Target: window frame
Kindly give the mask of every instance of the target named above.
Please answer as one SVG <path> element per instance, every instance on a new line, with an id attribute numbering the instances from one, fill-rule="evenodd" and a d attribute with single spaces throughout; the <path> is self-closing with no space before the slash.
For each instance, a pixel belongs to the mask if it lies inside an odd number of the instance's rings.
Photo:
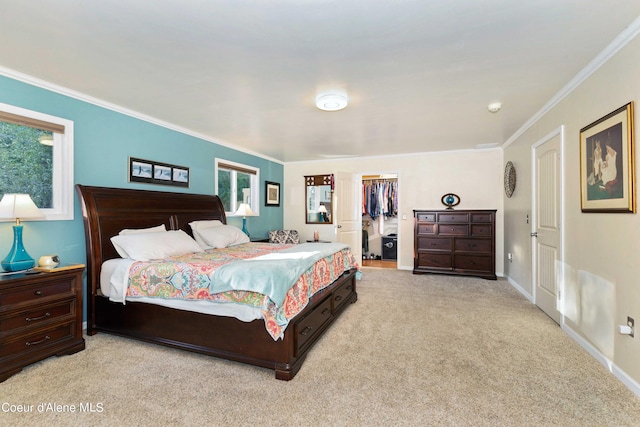
<path id="1" fill-rule="evenodd" d="M 27 119 L 24 126 L 31 126 L 28 119 L 47 122 L 64 127 L 64 133 L 53 132 L 53 148 L 52 152 L 53 164 L 53 193 L 52 208 L 40 208 L 46 220 L 74 220 L 74 121 L 11 105 L 0 103 L 0 112 L 21 116 Z"/>
<path id="2" fill-rule="evenodd" d="M 260 213 L 260 169 L 252 166 L 219 158 L 215 158 L 215 191 L 217 196 L 219 193 L 219 182 L 218 178 L 220 169 L 224 170 L 228 170 L 232 172 L 232 174 L 239 172 L 247 173 L 251 176 L 250 180 L 251 190 L 249 198 L 249 204 L 253 212 L 257 217 Z M 238 207 L 236 204 L 237 198 L 237 188 L 231 188 L 231 207 L 234 211 L 225 212 L 226 216 L 234 217 Z M 238 180 L 232 178 L 230 182 L 234 183 Z"/>

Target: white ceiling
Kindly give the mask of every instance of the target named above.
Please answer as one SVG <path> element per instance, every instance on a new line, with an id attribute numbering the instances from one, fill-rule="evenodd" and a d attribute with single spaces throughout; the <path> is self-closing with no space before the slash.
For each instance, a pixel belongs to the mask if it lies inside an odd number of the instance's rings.
<path id="1" fill-rule="evenodd" d="M 0 66 L 7 72 L 22 73 L 138 113 L 205 138 L 284 162 L 347 156 L 382 156 L 395 154 L 472 148 L 485 144 L 503 144 L 640 15 L 640 0 L 227 0 L 0 0 Z M 346 90 L 351 103 L 341 112 L 322 112 L 312 105 L 317 91 L 331 88 Z M 500 100 L 504 106 L 497 115 L 487 112 L 487 103 Z"/>

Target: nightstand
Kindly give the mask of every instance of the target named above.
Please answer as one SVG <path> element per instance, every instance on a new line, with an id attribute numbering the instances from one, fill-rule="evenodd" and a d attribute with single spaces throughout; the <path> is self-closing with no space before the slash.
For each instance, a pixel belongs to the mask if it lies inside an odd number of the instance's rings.
<path id="1" fill-rule="evenodd" d="M 0 382 L 21 371 L 23 367 L 54 355 L 60 356 L 75 353 L 85 348 L 85 342 L 82 333 L 82 296 L 83 282 L 82 277 L 84 266 L 59 272 L 44 272 L 32 274 L 21 274 L 0 276 Z"/>

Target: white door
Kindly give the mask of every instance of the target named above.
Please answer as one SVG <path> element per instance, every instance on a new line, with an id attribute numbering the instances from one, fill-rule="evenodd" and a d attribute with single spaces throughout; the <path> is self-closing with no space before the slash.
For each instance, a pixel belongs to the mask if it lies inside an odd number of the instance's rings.
<path id="1" fill-rule="evenodd" d="M 337 241 L 349 245 L 359 265 L 362 261 L 362 208 L 361 179 L 360 175 L 342 172 L 336 173 L 334 198 L 335 208 L 335 221 Z"/>
<path id="2" fill-rule="evenodd" d="M 532 233 L 533 257 L 533 278 L 536 305 L 540 308 L 555 321 L 560 324 L 561 314 L 558 308 L 559 304 L 560 294 L 558 287 L 558 276 L 562 258 L 561 236 L 562 219 L 561 215 L 562 177 L 562 149 L 563 127 L 544 138 L 533 146 L 533 178 L 533 210 Z"/>

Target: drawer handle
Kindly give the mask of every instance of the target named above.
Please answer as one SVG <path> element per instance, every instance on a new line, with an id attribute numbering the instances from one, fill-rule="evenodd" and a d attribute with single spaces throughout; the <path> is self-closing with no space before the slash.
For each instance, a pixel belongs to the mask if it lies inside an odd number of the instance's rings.
<path id="1" fill-rule="evenodd" d="M 325 308 L 322 312 L 321 314 L 324 315 L 328 315 L 326 314 L 330 313 L 330 309 L 329 308 Z"/>
<path id="2" fill-rule="evenodd" d="M 26 346 L 37 345 L 42 343 L 50 339 L 50 338 L 47 334 L 42 340 L 30 342 L 26 342 Z"/>
<path id="3" fill-rule="evenodd" d="M 336 296 L 335 296 L 334 300 L 337 302 L 341 300 L 342 300 L 342 296 L 338 295 Z"/>
<path id="4" fill-rule="evenodd" d="M 42 291 L 40 290 L 36 290 L 35 293 L 36 296 L 40 296 L 42 295 Z"/>
<path id="5" fill-rule="evenodd" d="M 48 312 L 47 312 L 42 316 L 33 318 L 29 317 L 28 316 L 25 320 L 28 322 L 41 320 L 46 318 L 52 315 Z"/>
<path id="6" fill-rule="evenodd" d="M 306 336 L 310 332 L 314 329 L 310 326 L 306 326 L 300 333 L 300 335 Z"/>

